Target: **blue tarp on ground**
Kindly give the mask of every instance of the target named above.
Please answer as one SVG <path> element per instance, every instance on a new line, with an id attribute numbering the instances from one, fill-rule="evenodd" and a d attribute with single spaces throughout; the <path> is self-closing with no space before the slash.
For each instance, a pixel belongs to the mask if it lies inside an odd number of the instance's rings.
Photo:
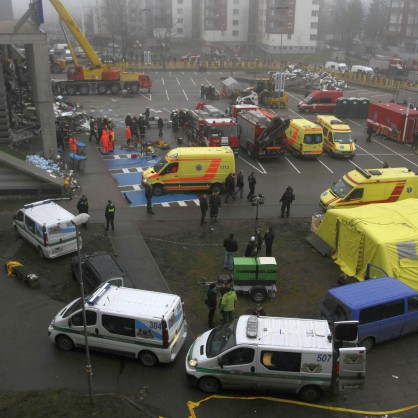
<path id="1" fill-rule="evenodd" d="M 166 194 L 162 196 L 154 196 L 151 203 L 156 204 L 166 203 L 195 200 L 198 199 L 198 196 L 194 194 Z M 123 192 L 124 196 L 129 199 L 130 203 L 128 202 L 130 206 L 142 206 L 146 205 L 145 190 L 139 190 L 137 191 L 131 191 Z"/>
<path id="2" fill-rule="evenodd" d="M 109 171 L 110 170 L 115 170 L 125 168 L 141 167 L 142 168 L 149 167 L 154 165 L 161 159 L 158 157 L 151 159 L 148 157 L 137 157 L 135 158 L 108 159 L 104 160 Z"/>
<path id="3" fill-rule="evenodd" d="M 115 179 L 118 186 L 140 185 L 142 181 L 142 172 L 136 172 L 134 173 L 122 173 L 112 174 L 112 177 Z"/>

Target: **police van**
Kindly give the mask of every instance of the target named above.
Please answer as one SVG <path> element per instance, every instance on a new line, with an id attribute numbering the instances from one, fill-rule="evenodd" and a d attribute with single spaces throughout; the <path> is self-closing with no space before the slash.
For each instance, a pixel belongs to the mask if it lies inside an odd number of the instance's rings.
<path id="1" fill-rule="evenodd" d="M 152 367 L 160 363 L 168 363 L 174 361 L 187 337 L 187 326 L 181 298 L 176 295 L 115 286 L 106 283 L 85 299 L 85 307 L 89 347 L 93 350 L 140 359 L 141 364 Z M 58 313 L 52 321 L 48 329 L 48 334 L 51 341 L 64 351 L 69 351 L 76 347 L 84 347 L 85 344 L 81 297 L 69 304 Z"/>
<path id="2" fill-rule="evenodd" d="M 204 333 L 196 339 L 190 348 L 186 358 L 186 373 L 191 383 L 206 393 L 214 393 L 223 388 L 274 390 L 298 394 L 304 402 L 316 402 L 324 391 L 330 391 L 338 386 L 340 390 L 364 389 L 366 354 L 365 347 L 356 347 L 358 328 L 358 322 L 352 321 L 336 323 L 332 332 L 327 320 L 268 317 L 260 317 L 244 315 L 225 324 Z"/>
<path id="3" fill-rule="evenodd" d="M 27 241 L 36 248 L 41 258 L 55 258 L 73 252 L 77 251 L 76 230 L 75 226 L 72 222 L 75 216 L 51 200 L 44 200 L 24 205 L 13 218 L 13 226 L 16 237 L 21 237 Z"/>

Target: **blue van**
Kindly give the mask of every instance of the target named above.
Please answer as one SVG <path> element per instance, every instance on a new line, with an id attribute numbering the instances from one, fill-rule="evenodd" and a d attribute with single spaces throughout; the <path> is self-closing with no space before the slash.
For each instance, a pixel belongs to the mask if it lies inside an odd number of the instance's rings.
<path id="1" fill-rule="evenodd" d="M 411 333 L 418 332 L 418 292 L 398 280 L 391 277 L 375 278 L 331 289 L 327 293 L 321 302 L 321 319 L 327 319 L 330 323 L 354 320 L 359 322 L 358 345 L 365 347 L 368 352 L 375 344 L 400 337 Z"/>

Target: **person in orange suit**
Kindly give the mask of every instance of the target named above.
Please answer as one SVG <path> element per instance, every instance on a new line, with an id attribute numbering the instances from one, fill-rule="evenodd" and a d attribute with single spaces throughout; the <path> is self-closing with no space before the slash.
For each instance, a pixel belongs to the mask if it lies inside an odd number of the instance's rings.
<path id="1" fill-rule="evenodd" d="M 115 133 L 115 130 L 113 129 L 109 129 L 109 151 L 112 152 L 114 151 Z"/>
<path id="2" fill-rule="evenodd" d="M 100 140 L 100 144 L 102 148 L 102 153 L 106 155 L 109 151 L 109 137 L 108 132 L 106 127 L 104 130 L 103 128 L 102 135 Z"/>
<path id="3" fill-rule="evenodd" d="M 74 155 L 77 153 L 77 143 L 76 139 L 72 136 L 70 136 L 69 140 L 69 144 L 71 151 Z"/>
<path id="4" fill-rule="evenodd" d="M 130 126 L 126 126 L 125 131 L 126 139 L 128 147 L 129 146 L 132 140 L 132 134 Z"/>

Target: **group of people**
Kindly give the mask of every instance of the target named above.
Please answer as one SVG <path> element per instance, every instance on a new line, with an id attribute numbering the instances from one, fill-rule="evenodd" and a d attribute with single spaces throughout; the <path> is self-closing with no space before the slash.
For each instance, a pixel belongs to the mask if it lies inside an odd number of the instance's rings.
<path id="1" fill-rule="evenodd" d="M 217 98 L 217 96 L 216 91 L 214 86 L 210 85 L 209 86 L 201 85 L 200 94 L 201 92 L 201 98 L 204 99 L 208 100 Z"/>

